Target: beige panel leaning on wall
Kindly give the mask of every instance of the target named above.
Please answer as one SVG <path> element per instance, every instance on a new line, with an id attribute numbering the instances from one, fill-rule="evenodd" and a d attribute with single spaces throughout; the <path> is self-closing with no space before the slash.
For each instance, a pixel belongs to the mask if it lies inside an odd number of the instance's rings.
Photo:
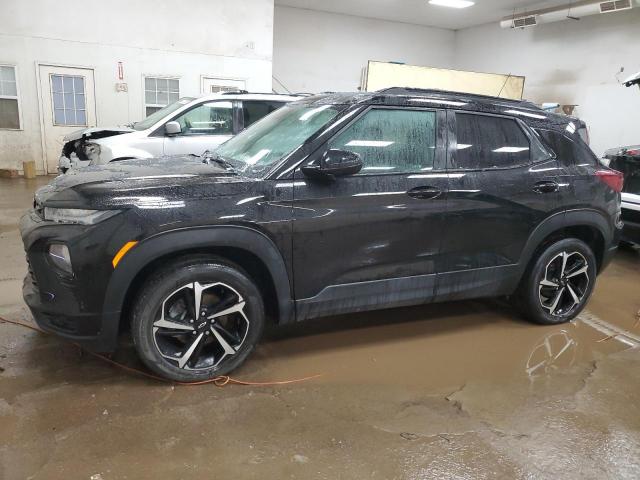
<path id="1" fill-rule="evenodd" d="M 407 87 L 437 89 L 496 96 L 513 99 L 522 99 L 525 77 L 502 74 L 472 72 L 419 66 L 369 61 L 363 80 L 363 89 L 367 91 L 375 91 L 383 88 L 394 87 Z"/>

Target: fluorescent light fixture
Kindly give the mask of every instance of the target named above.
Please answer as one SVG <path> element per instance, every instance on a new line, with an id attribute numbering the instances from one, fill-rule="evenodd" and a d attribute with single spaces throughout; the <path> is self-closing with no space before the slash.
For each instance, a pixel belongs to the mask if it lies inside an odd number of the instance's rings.
<path id="1" fill-rule="evenodd" d="M 467 0 L 429 0 L 429 4 L 448 7 L 461 9 L 462 8 L 466 8 L 471 6 L 475 4 L 475 2 Z"/>

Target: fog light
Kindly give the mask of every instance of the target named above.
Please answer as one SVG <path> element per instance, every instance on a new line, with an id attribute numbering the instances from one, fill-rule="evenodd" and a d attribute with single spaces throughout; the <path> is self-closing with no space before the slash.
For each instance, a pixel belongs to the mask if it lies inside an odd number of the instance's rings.
<path id="1" fill-rule="evenodd" d="M 66 273 L 73 274 L 70 256 L 69 251 L 66 245 L 62 244 L 51 244 L 49 247 L 49 255 L 51 260 L 54 265 Z"/>

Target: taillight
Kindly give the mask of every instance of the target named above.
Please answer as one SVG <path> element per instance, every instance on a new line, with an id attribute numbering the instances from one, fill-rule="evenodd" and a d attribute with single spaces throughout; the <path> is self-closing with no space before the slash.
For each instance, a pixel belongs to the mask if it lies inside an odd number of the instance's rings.
<path id="1" fill-rule="evenodd" d="M 628 149 L 630 150 L 626 150 L 625 155 L 632 156 L 640 156 L 640 149 Z"/>
<path id="2" fill-rule="evenodd" d="M 609 170 L 598 170 L 594 173 L 599 179 L 605 183 L 611 188 L 617 192 L 622 192 L 624 178 L 622 173 L 616 170 L 611 169 Z"/>

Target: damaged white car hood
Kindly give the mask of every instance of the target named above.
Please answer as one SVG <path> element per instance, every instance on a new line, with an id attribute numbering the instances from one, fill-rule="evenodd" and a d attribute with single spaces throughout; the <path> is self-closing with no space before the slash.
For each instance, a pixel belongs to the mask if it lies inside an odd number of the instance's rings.
<path id="1" fill-rule="evenodd" d="M 92 127 L 75 131 L 67 135 L 63 139 L 65 142 L 78 140 L 82 138 L 90 139 L 91 138 L 103 138 L 108 136 L 134 132 L 134 129 L 127 127 Z"/>

